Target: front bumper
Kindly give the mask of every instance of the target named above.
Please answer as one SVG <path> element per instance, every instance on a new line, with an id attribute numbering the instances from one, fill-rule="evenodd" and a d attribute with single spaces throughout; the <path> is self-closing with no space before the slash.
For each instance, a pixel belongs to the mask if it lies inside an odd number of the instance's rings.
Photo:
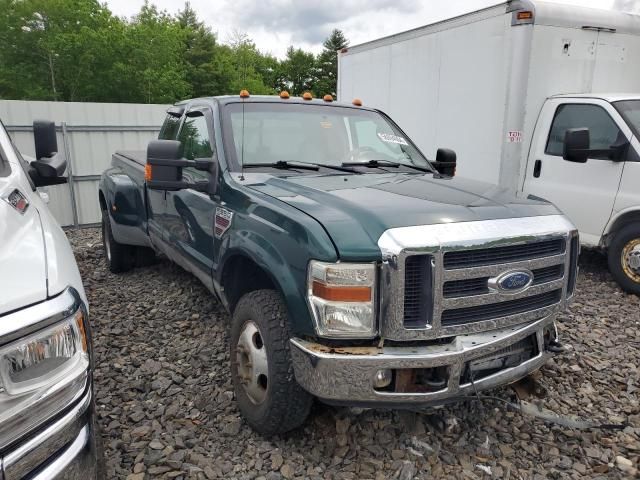
<path id="1" fill-rule="evenodd" d="M 61 480 L 94 479 L 98 477 L 98 463 L 100 459 L 97 450 L 97 432 L 95 426 L 95 413 L 90 389 L 72 409 L 47 427 L 9 451 L 0 460 L 0 480 L 15 480 L 27 477 L 31 480 L 47 480 L 52 479 Z"/>
<path id="2" fill-rule="evenodd" d="M 545 344 L 550 335 L 555 340 L 555 327 L 552 315 L 531 323 L 480 333 L 460 335 L 450 342 L 420 346 L 334 348 L 298 338 L 291 339 L 291 351 L 296 379 L 301 386 L 315 396 L 330 403 L 367 406 L 425 406 L 443 404 L 473 394 L 478 391 L 501 386 L 515 382 L 541 367 L 552 354 L 546 351 Z M 373 378 L 378 370 L 389 369 L 399 372 L 405 372 L 413 369 L 417 371 L 442 367 L 447 373 L 446 385 L 433 391 L 399 391 L 375 389 L 373 385 Z M 530 339 L 535 348 L 535 354 L 517 365 L 506 367 L 470 382 L 463 374 L 470 364 L 502 353 Z"/>

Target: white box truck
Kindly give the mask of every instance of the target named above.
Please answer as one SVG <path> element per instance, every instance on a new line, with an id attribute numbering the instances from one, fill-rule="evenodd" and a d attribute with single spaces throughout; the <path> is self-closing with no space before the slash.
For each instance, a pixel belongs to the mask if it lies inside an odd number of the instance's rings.
<path id="1" fill-rule="evenodd" d="M 343 100 L 355 97 L 391 115 L 430 159 L 441 146 L 454 149 L 458 156 L 458 174 L 549 200 L 567 214 L 579 229 L 583 245 L 601 247 L 608 252 L 610 272 L 625 290 L 640 294 L 640 16 L 625 13 L 526 0 L 507 2 L 472 13 L 339 51 L 338 74 L 338 97 Z"/>

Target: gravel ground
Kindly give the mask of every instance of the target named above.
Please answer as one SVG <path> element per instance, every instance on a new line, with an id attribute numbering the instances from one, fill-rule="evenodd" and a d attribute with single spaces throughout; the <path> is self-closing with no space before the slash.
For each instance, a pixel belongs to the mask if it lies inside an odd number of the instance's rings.
<path id="1" fill-rule="evenodd" d="M 285 437 L 263 438 L 244 424 L 234 403 L 228 357 L 227 315 L 195 278 L 167 261 L 116 276 L 105 269 L 99 229 L 68 231 L 84 281 L 90 305 L 96 356 L 97 406 L 105 444 L 109 478 L 140 480 L 150 478 L 328 479 L 525 478 L 637 478 L 640 452 L 640 354 L 640 298 L 622 293 L 608 274 L 604 259 L 594 251 L 583 253 L 576 301 L 559 322 L 560 337 L 572 348 L 543 368 L 538 387 L 546 394 L 534 400 L 555 412 L 609 424 L 628 424 L 624 430 L 578 430 L 552 425 L 507 409 L 500 403 L 468 401 L 425 414 L 368 410 L 360 411 L 316 405 L 305 427 Z M 512 400 L 512 390 L 501 390 L 491 393 Z"/>

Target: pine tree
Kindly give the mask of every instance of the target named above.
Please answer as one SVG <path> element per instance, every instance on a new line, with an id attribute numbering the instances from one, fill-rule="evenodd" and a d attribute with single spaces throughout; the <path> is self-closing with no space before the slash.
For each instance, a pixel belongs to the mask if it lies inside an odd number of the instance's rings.
<path id="1" fill-rule="evenodd" d="M 337 57 L 339 51 L 349 46 L 349 42 L 341 30 L 334 29 L 328 38 L 324 41 L 323 45 L 324 49 L 318 57 L 316 62 L 317 80 L 314 86 L 314 92 L 317 97 L 321 97 L 327 94 L 332 94 L 335 98 L 337 95 Z"/>

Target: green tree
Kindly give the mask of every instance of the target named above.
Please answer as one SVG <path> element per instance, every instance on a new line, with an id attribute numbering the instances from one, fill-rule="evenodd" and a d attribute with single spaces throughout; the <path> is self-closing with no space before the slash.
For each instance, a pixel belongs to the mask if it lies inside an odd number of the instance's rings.
<path id="1" fill-rule="evenodd" d="M 315 59 L 313 53 L 306 52 L 301 49 L 290 46 L 287 51 L 286 59 L 281 64 L 284 86 L 288 87 L 291 94 L 298 96 L 307 91 L 311 91 L 316 80 Z"/>
<path id="2" fill-rule="evenodd" d="M 334 29 L 330 35 L 323 43 L 323 50 L 318 56 L 316 63 L 317 80 L 314 86 L 314 92 L 318 97 L 330 94 L 337 97 L 337 62 L 338 52 L 344 48 L 348 47 L 349 43 L 341 30 Z"/>

